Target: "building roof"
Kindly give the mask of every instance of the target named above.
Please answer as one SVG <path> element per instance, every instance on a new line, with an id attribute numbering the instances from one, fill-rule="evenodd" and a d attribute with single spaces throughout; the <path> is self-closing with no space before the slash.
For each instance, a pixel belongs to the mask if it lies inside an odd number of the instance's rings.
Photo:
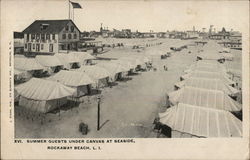
<path id="1" fill-rule="evenodd" d="M 200 137 L 242 137 L 242 122 L 229 112 L 220 110 L 205 108 L 198 106 L 191 105 L 179 103 L 178 105 L 171 107 L 164 112 L 159 114 L 160 122 L 167 125 L 172 128 L 172 130 L 178 131 L 184 133 L 186 133 Z"/>
<path id="2" fill-rule="evenodd" d="M 57 33 L 61 32 L 64 27 L 70 22 L 71 22 L 75 25 L 76 29 L 80 32 L 80 31 L 77 27 L 72 20 L 66 19 L 64 20 L 37 20 L 35 21 L 24 30 L 23 33 Z M 47 25 L 48 27 L 44 29 L 41 29 L 42 24 L 43 25 Z"/>

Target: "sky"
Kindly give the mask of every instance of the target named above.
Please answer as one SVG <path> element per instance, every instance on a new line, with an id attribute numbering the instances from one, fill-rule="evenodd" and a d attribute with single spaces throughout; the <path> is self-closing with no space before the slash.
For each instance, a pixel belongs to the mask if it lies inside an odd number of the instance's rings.
<path id="1" fill-rule="evenodd" d="M 180 30 L 178 31 L 191 30 L 195 26 L 196 30 L 201 30 L 206 27 L 206 32 L 211 24 L 218 30 L 221 30 L 223 26 L 228 30 L 237 30 L 242 31 L 249 22 L 248 16 L 249 6 L 247 1 L 242 1 L 238 2 L 234 1 L 172 1 L 162 1 L 144 0 L 124 1 L 91 0 L 70 0 L 79 3 L 83 9 L 74 9 L 74 21 L 75 23 L 81 31 L 86 31 L 99 30 L 101 23 L 109 29 L 125 29 L 129 28 L 133 31 L 147 32 L 151 30 L 155 31 Z M 68 19 L 69 5 L 68 0 L 6 0 L 2 0 L 2 8 L 1 15 L 6 25 L 14 31 L 22 31 L 35 20 L 44 19 Z"/>

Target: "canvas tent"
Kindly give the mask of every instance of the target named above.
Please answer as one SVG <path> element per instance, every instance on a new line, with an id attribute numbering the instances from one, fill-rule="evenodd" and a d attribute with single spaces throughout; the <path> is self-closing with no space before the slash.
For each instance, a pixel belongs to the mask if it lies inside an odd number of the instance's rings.
<path id="1" fill-rule="evenodd" d="M 32 78 L 32 79 L 25 83 L 19 85 L 15 87 L 15 89 L 20 96 L 19 102 L 19 106 L 21 106 L 25 108 L 34 112 L 45 113 L 46 113 L 53 110 L 66 103 L 67 101 L 67 96 L 72 96 L 75 91 L 76 90 L 71 88 L 63 85 L 57 82 L 55 82 L 38 78 Z"/>
<path id="2" fill-rule="evenodd" d="M 70 53 L 66 54 L 68 53 L 64 54 L 66 53 L 57 53 L 59 54 L 55 54 L 55 55 L 64 66 L 64 68 L 68 69 L 75 68 L 79 68 L 80 66 L 80 60 L 74 55 Z"/>
<path id="3" fill-rule="evenodd" d="M 140 59 L 132 56 L 133 57 L 123 57 L 118 60 L 126 61 L 130 62 L 134 67 L 135 69 L 138 68 L 145 68 L 146 66 L 146 64 L 144 63 L 145 62 Z"/>
<path id="4" fill-rule="evenodd" d="M 238 119 L 231 113 L 227 111 L 205 108 L 198 106 L 180 103 L 177 105 L 169 108 L 163 113 L 159 113 L 160 122 L 168 126 L 172 129 L 172 138 L 192 138 L 205 137 L 210 138 L 215 137 L 213 138 L 220 137 L 242 137 L 242 122 Z"/>
<path id="5" fill-rule="evenodd" d="M 223 82 L 222 80 L 218 79 L 200 78 L 194 78 L 192 77 L 186 80 L 175 83 L 176 90 L 184 87 L 187 86 L 199 88 L 202 88 L 212 90 L 217 90 L 222 91 L 228 95 L 233 96 L 234 96 L 239 93 L 239 90 L 228 85 L 224 83 Z"/>
<path id="6" fill-rule="evenodd" d="M 186 86 L 176 91 L 171 92 L 168 94 L 169 100 L 172 105 L 175 105 L 179 103 L 183 103 L 192 105 L 196 105 L 208 108 L 213 108 L 222 110 L 233 111 L 240 111 L 242 108 L 242 106 L 227 95 L 224 92 L 215 90 L 211 90 Z"/>
<path id="7" fill-rule="evenodd" d="M 92 93 L 91 92 L 91 84 L 95 83 L 94 82 L 88 75 L 82 72 L 70 71 L 61 70 L 61 71 L 56 74 L 48 79 L 62 83 L 62 84 L 73 88 L 77 91 L 72 95 L 75 97 L 79 97 L 84 95 Z"/>
<path id="8" fill-rule="evenodd" d="M 216 79 L 220 79 L 224 82 L 223 83 L 234 86 L 237 83 L 229 79 L 227 74 L 218 72 L 214 72 L 200 71 L 193 71 L 191 72 L 181 76 L 180 79 L 183 80 L 193 77 L 198 78 L 203 78 Z"/>
<path id="9" fill-rule="evenodd" d="M 109 72 L 109 81 L 113 82 L 117 80 L 122 78 L 122 77 L 126 76 L 128 72 L 127 68 L 121 65 L 122 64 L 115 63 L 104 62 L 96 64 L 98 67 L 102 67 L 103 68 Z"/>
<path id="10" fill-rule="evenodd" d="M 37 55 L 35 58 L 37 61 L 38 62 L 43 66 L 47 68 L 49 70 L 47 70 L 49 74 L 57 72 L 63 67 L 63 63 L 61 62 L 60 61 L 55 55 L 51 56 L 53 55 Z"/>
<path id="11" fill-rule="evenodd" d="M 202 52 L 202 53 L 197 55 L 197 59 L 200 60 L 212 60 L 221 61 L 225 59 L 225 57 L 223 55 L 214 53 L 210 53 Z"/>
<path id="12" fill-rule="evenodd" d="M 109 63 L 116 63 L 123 66 L 124 68 L 125 69 L 132 72 L 135 71 L 136 66 L 132 64 L 132 62 L 128 60 L 123 59 L 119 59 L 117 60 L 113 60 Z"/>
<path id="13" fill-rule="evenodd" d="M 75 71 L 82 72 L 86 74 L 90 77 L 95 81 L 95 86 L 96 88 L 103 87 L 104 87 L 108 86 L 108 82 L 109 72 L 107 71 L 103 68 L 99 67 L 95 65 L 85 65 L 87 66 L 83 66 L 80 68 L 75 70 Z"/>
<path id="14" fill-rule="evenodd" d="M 22 56 L 24 57 L 20 57 L 16 56 L 14 58 L 14 68 L 20 70 L 26 71 L 30 71 L 43 70 L 44 68 L 43 66 L 38 63 L 35 59 L 36 58 L 29 58 Z"/>
<path id="15" fill-rule="evenodd" d="M 96 58 L 88 53 L 84 52 L 70 52 L 70 54 L 74 55 L 79 60 L 81 65 L 87 65 L 92 63 L 92 60 L 96 59 Z"/>

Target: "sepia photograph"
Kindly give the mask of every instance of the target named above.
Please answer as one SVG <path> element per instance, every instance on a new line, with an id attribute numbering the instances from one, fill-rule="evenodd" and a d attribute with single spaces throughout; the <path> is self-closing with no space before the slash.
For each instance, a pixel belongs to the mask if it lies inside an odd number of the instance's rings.
<path id="1" fill-rule="evenodd" d="M 2 0 L 1 5 L 1 72 L 2 82 L 1 89 L 1 124 L 5 129 L 1 131 L 2 146 L 6 151 L 15 152 L 18 158 L 47 158 L 52 159 L 57 158 L 68 159 L 97 157 L 101 159 L 126 157 L 135 158 L 152 158 L 203 159 L 220 159 L 249 157 L 246 146 L 249 145 L 249 1 L 209 1 L 181 0 L 177 1 L 145 0 L 30 0 Z M 194 153 L 191 157 L 186 157 L 185 152 Z M 177 153 L 179 149 L 184 150 L 183 154 Z M 6 152 L 5 157 L 13 157 Z M 219 154 L 213 154 L 216 148 Z M 163 153 L 160 148 L 166 148 Z M 64 151 L 66 156 L 61 156 Z"/>
<path id="2" fill-rule="evenodd" d="M 34 16 L 26 13 L 25 21 L 19 18 L 22 22 L 21 27 L 17 21 L 18 30 L 13 31 L 14 41 L 14 56 L 15 138 L 83 138 L 87 137 L 110 138 L 128 137 L 139 138 L 199 138 L 222 137 L 242 137 L 242 34 L 238 26 L 219 19 L 190 23 L 186 25 L 181 24 L 194 14 L 192 10 L 187 10 L 188 14 L 181 19 L 179 23 L 163 26 L 168 21 L 172 18 L 163 14 L 170 12 L 164 10 L 159 12 L 150 10 L 148 2 L 129 2 L 136 4 L 128 7 L 132 9 L 117 10 L 122 7 L 126 7 L 125 2 L 113 9 L 107 8 L 116 2 L 102 2 L 102 6 L 96 6 L 95 2 L 69 1 L 47 1 L 44 7 L 39 0 L 34 10 L 41 10 L 48 5 L 64 7 L 58 11 L 43 13 Z M 149 17 L 144 17 L 140 25 L 132 23 L 141 16 L 140 9 L 135 7 L 138 5 L 146 6 L 142 9 L 151 11 Z M 23 9 L 17 11 L 24 18 L 23 12 L 31 12 Z M 173 10 L 173 12 L 181 11 L 182 7 Z M 154 2 L 156 6 L 166 2 Z M 112 10 L 116 13 L 107 16 Z M 131 18 L 133 11 L 136 16 Z M 154 17 L 160 19 L 152 21 Z M 156 25 L 154 21 L 161 21 Z M 160 5 L 158 9 L 164 9 Z M 203 16 L 214 16 L 209 14 Z M 102 12 L 107 12 L 104 16 Z M 114 18 L 116 23 L 112 23 Z"/>

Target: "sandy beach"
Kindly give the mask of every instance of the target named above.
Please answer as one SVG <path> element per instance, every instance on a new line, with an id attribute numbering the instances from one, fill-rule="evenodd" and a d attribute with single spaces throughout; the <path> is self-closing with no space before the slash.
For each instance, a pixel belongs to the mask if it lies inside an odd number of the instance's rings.
<path id="1" fill-rule="evenodd" d="M 66 109 L 61 111 L 60 115 L 51 113 L 47 114 L 46 119 L 46 125 L 41 125 L 39 122 L 30 120 L 18 115 L 15 118 L 15 136 L 19 138 L 81 138 L 79 137 L 112 138 L 128 137 L 135 138 L 156 138 L 156 134 L 153 130 L 153 122 L 158 113 L 164 111 L 164 106 L 166 103 L 166 93 L 170 92 L 174 90 L 174 83 L 179 81 L 180 76 L 184 74 L 183 71 L 195 61 L 198 49 L 196 46 L 189 46 L 188 49 L 183 49 L 182 51 L 173 53 L 172 56 L 165 59 L 153 59 L 153 66 L 158 69 L 155 71 L 151 70 L 146 72 L 139 72 L 138 74 L 130 76 L 128 81 L 117 81 L 117 84 L 111 88 L 103 88 L 101 95 L 101 129 L 97 132 L 97 101 L 95 95 L 86 97 L 86 101 L 71 109 Z M 97 56 L 100 58 L 113 59 L 134 54 L 142 54 L 128 47 L 111 49 L 110 51 Z M 149 49 L 157 51 L 159 47 L 167 50 L 171 45 L 179 43 L 190 43 L 190 41 L 173 40 L 163 39 L 163 45 L 153 46 Z M 241 63 L 241 54 L 235 50 L 231 50 L 235 58 L 233 62 L 226 62 L 227 66 L 240 69 Z M 85 123 L 89 126 L 89 131 L 87 135 L 83 135 L 78 131 L 79 123 L 81 122 Z M 168 72 L 163 69 L 164 65 L 168 66 Z M 97 59 L 96 63 L 100 63 Z"/>

